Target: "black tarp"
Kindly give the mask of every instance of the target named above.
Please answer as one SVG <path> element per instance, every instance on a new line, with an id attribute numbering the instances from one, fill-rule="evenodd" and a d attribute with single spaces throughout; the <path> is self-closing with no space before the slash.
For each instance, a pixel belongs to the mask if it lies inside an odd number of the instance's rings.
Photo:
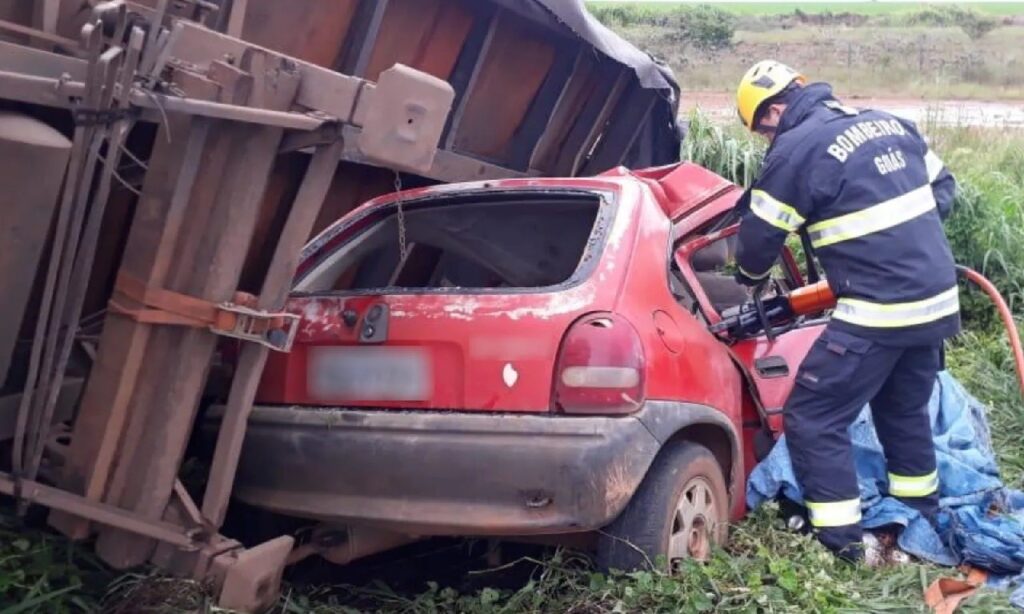
<path id="1" fill-rule="evenodd" d="M 679 106 L 680 88 L 671 70 L 665 65 L 608 29 L 587 11 L 584 0 L 496 0 L 501 4 L 520 13 L 534 13 L 529 16 L 538 21 L 545 20 L 551 23 L 553 17 L 556 27 L 568 28 L 575 36 L 586 41 L 601 53 L 633 70 L 641 88 L 659 91 L 659 101 L 651 113 L 624 161 L 626 166 L 636 168 L 678 162 L 683 131 L 677 119 Z"/>
<path id="2" fill-rule="evenodd" d="M 588 42 L 599 51 L 618 62 L 633 68 L 642 87 L 652 89 L 671 91 L 674 98 L 678 98 L 679 88 L 670 69 L 616 34 L 601 23 L 587 11 L 583 0 L 532 0 L 544 7 L 575 34 Z"/>

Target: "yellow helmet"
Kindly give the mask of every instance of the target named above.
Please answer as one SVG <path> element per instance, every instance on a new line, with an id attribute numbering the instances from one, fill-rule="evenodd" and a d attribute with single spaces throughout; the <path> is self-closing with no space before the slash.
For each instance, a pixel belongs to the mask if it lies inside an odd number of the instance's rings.
<path id="1" fill-rule="evenodd" d="M 750 130 L 754 130 L 754 121 L 760 106 L 766 101 L 779 93 L 795 81 L 801 84 L 805 83 L 805 77 L 786 65 L 773 60 L 763 60 L 750 68 L 741 80 L 737 92 L 737 107 L 742 122 Z"/>

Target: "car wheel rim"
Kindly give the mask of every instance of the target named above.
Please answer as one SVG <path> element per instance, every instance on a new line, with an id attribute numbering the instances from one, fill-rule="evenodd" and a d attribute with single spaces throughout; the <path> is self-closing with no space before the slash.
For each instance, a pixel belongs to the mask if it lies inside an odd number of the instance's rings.
<path id="1" fill-rule="evenodd" d="M 715 499 L 710 483 L 702 477 L 696 477 L 687 482 L 682 491 L 676 506 L 669 543 L 668 557 L 674 568 L 676 561 L 684 559 L 706 560 L 710 555 L 714 539 L 714 532 L 718 517 Z"/>

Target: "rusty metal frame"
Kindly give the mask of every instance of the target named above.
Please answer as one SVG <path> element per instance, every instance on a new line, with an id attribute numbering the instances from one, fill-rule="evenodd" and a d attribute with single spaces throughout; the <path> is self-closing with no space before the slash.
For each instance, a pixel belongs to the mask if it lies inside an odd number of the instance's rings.
<path id="1" fill-rule="evenodd" d="M 182 244 L 199 248 L 214 262 L 230 250 L 217 241 L 241 242 L 254 228 L 205 234 L 201 221 L 187 219 L 205 202 L 216 202 L 214 221 L 235 214 L 253 226 L 275 157 L 281 152 L 311 151 L 312 158 L 290 206 L 258 299 L 258 309 L 278 309 L 285 303 L 301 245 L 312 231 L 341 160 L 400 169 L 398 153 L 374 151 L 373 135 L 391 135 L 373 103 L 376 96 L 391 101 L 383 76 L 376 85 L 365 78 L 388 7 L 387 0 L 362 0 L 336 64 L 347 75 L 241 40 L 250 0 L 236 0 L 216 17 L 227 33 L 208 29 L 187 19 L 208 19 L 214 6 L 201 0 L 157 0 L 146 7 L 124 0 L 89 4 L 118 18 L 111 37 L 104 37 L 99 12 L 93 13 L 82 42 L 60 35 L 61 0 L 38 0 L 33 26 L 0 22 L 0 30 L 29 38 L 31 47 L 0 41 L 0 98 L 72 111 L 77 126 L 33 351 L 28 385 L 20 400 L 16 444 L 21 459 L 14 474 L 0 473 L 0 493 L 52 508 L 50 523 L 71 537 L 89 536 L 91 523 L 99 525 L 98 552 L 107 560 L 142 562 L 154 540 L 165 545 L 160 560 L 194 575 L 215 574 L 223 582 L 222 605 L 255 608 L 266 582 L 276 582 L 293 541 L 283 537 L 248 551 L 217 533 L 225 515 L 249 415 L 268 349 L 245 343 L 236 370 L 203 501 L 198 506 L 169 468 L 194 416 L 187 402 L 172 405 L 164 388 L 143 376 L 160 365 L 173 367 L 172 340 L 202 356 L 213 346 L 203 331 L 180 337 L 115 320 L 122 369 L 100 379 L 90 398 L 90 409 L 103 409 L 83 427 L 92 437 L 84 450 L 67 448 L 68 465 L 77 459 L 85 475 L 61 476 L 63 489 L 39 483 L 34 474 L 48 441 L 49 423 L 61 389 L 112 182 L 129 131 L 138 122 L 158 123 L 158 140 L 175 132 L 175 145 L 165 145 L 162 159 L 150 160 L 144 192 L 156 214 L 140 236 L 152 240 L 152 252 L 136 249 L 150 278 L 215 294 L 236 283 L 239 275 L 204 276 L 170 263 Z M 453 150 L 462 120 L 489 56 L 496 31 L 516 9 L 500 2 L 494 6 L 472 3 L 473 23 L 450 76 L 456 102 L 445 120 L 435 111 L 428 144 L 444 125 L 434 156 L 416 157 L 410 165 L 419 176 L 447 182 L 529 176 L 533 159 L 590 46 L 559 35 L 558 54 L 514 137 L 507 161 L 488 161 Z M 566 139 L 571 149 L 557 170 L 574 174 L 587 160 L 623 159 L 648 113 L 628 107 L 630 71 L 610 66 L 602 74 L 615 84 L 607 96 L 587 103 Z M 617 108 L 630 114 L 630 124 L 609 136 L 602 133 Z M 180 375 L 188 394 L 197 389 L 197 369 L 169 370 Z M 129 4 L 150 24 L 144 33 L 125 18 Z M 142 358 L 155 346 L 161 359 L 144 367 Z M 206 167 L 208 157 L 229 176 L 228 180 Z M 221 261 L 242 269 L 234 252 Z M 408 79 L 431 90 L 421 74 Z M 151 442 L 159 461 L 146 458 Z M 451 104 L 451 90 L 445 90 L 444 104 Z M 133 461 L 146 469 L 133 475 Z"/>
<path id="2" fill-rule="evenodd" d="M 17 34 L 24 35 L 30 38 L 56 45 L 70 48 L 77 45 L 77 41 L 60 36 L 49 30 L 43 30 L 26 26 L 8 21 L 4 20 L 0 20 L 0 30 L 11 32 Z"/>
<path id="3" fill-rule="evenodd" d="M 60 489 L 33 481 L 19 480 L 4 472 L 0 472 L 0 493 L 26 501 L 55 509 L 60 509 L 103 525 L 119 528 L 165 542 L 190 551 L 198 548 L 199 544 L 195 538 L 196 533 L 170 523 L 143 520 L 137 515 L 112 505 L 96 502 Z"/>
<path id="4" fill-rule="evenodd" d="M 278 127 L 292 130 L 311 131 L 319 128 L 333 119 L 325 115 L 264 109 L 197 99 L 172 96 L 134 89 L 130 95 L 131 104 L 142 111 L 139 115 L 140 119 L 153 122 L 160 121 L 164 113 L 180 113 Z M 70 109 L 76 106 L 73 100 L 85 94 L 85 82 L 17 73 L 9 71 L 0 71 L 0 87 L 5 99 Z M 0 48 L 0 58 L 6 57 Z"/>

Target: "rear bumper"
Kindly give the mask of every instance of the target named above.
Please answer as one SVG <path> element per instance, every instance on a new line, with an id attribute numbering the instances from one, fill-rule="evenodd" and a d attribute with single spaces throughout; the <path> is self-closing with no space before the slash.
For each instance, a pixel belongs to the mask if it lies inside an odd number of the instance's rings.
<path id="1" fill-rule="evenodd" d="M 235 486 L 235 496 L 248 504 L 285 514 L 347 524 L 361 524 L 421 535 L 522 535 L 584 531 L 602 527 L 621 513 L 661 447 L 659 427 L 669 411 L 675 423 L 688 410 L 702 414 L 714 411 L 699 406 L 651 403 L 635 416 L 614 418 L 357 410 L 257 406 L 252 412 Z M 215 427 L 219 412 L 215 407 L 207 426 Z"/>

